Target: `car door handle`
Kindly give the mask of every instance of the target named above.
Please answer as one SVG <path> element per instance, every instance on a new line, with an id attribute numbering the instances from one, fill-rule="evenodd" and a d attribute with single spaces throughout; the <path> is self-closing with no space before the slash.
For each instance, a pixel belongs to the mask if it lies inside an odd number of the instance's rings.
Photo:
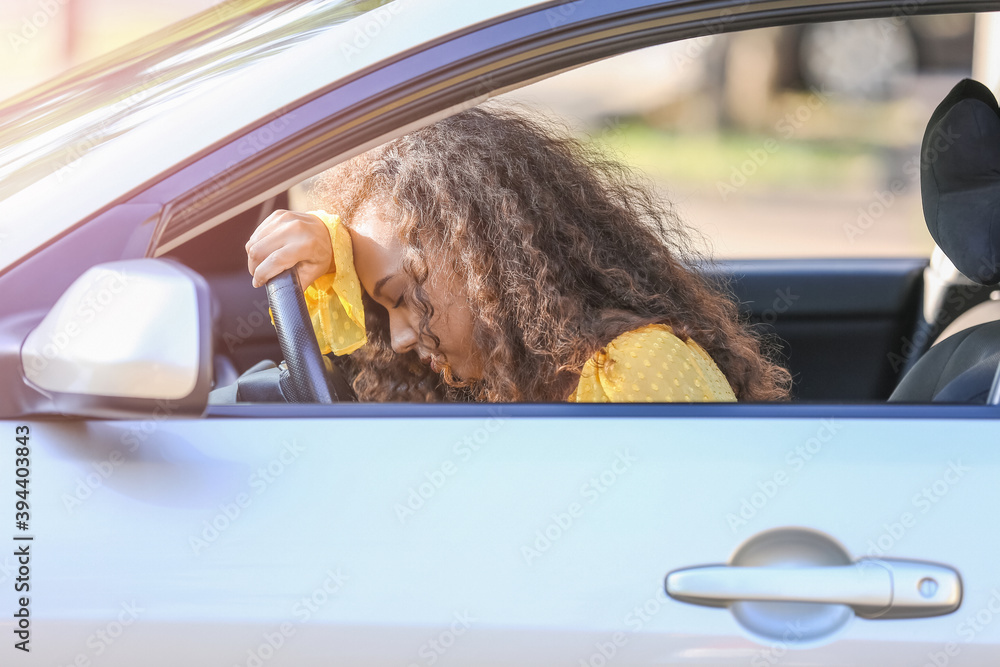
<path id="1" fill-rule="evenodd" d="M 859 616 L 867 618 L 910 618 L 948 614 L 959 607 L 962 596 L 961 578 L 953 568 L 929 563 L 890 559 L 860 559 L 855 564 L 832 566 L 789 567 L 756 567 L 717 565 L 694 567 L 673 571 L 666 576 L 666 593 L 679 601 L 702 605 L 725 607 L 739 601 L 796 602 L 847 605 Z"/>

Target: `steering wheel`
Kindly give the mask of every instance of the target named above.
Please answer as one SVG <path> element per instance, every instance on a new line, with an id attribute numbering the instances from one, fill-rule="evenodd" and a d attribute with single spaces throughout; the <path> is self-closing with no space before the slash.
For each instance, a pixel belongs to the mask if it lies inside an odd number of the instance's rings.
<path id="1" fill-rule="evenodd" d="M 303 294 L 294 267 L 282 272 L 266 283 L 267 294 L 281 351 L 288 371 L 280 374 L 279 389 L 287 403 L 331 403 L 341 400 L 335 388 L 335 381 L 339 384 L 343 382 L 336 367 L 328 362 L 321 354 Z"/>

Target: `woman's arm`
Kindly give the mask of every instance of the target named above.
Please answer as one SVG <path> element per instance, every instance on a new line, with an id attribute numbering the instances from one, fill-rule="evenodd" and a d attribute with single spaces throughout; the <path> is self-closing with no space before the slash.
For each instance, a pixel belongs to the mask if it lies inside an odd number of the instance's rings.
<path id="1" fill-rule="evenodd" d="M 367 342 L 360 284 L 354 268 L 351 238 L 338 216 L 321 211 L 303 213 L 280 210 L 274 213 L 260 224 L 247 243 L 248 267 L 256 288 L 286 269 L 294 266 L 298 275 L 321 353 L 349 354 Z"/>

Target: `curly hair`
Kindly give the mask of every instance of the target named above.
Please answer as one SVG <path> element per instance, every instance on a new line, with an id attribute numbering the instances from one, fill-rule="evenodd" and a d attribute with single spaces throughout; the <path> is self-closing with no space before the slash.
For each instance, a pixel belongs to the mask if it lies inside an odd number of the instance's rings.
<path id="1" fill-rule="evenodd" d="M 791 381 L 789 373 L 768 358 L 772 348 L 740 317 L 735 301 L 696 268 L 703 259 L 692 248 L 689 233 L 669 204 L 618 161 L 572 137 L 565 129 L 507 106 L 467 109 L 340 164 L 318 176 L 310 194 L 327 209 L 338 212 L 348 227 L 361 206 L 374 205 L 393 225 L 405 249 L 402 267 L 414 284 L 405 297 L 421 313 L 420 334 L 437 343 L 428 326 L 434 311 L 423 289 L 432 262 L 443 262 L 466 287 L 474 319 L 472 343 L 482 356 L 482 379 L 459 381 L 447 366 L 439 376 L 421 363 L 414 352 L 398 355 L 390 349 L 387 312 L 372 300 L 364 298 L 369 343 L 353 354 L 354 388 L 361 401 L 465 400 L 499 402 L 552 402 L 565 400 L 587 360 L 621 334 L 651 323 L 668 324 L 680 339 L 693 339 L 713 358 L 741 401 L 787 400 Z"/>

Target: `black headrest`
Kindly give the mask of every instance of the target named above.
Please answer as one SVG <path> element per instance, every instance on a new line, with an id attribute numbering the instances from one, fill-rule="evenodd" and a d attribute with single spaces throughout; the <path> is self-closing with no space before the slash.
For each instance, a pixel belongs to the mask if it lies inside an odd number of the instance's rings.
<path id="1" fill-rule="evenodd" d="M 931 116 L 921 145 L 921 189 L 924 214 L 928 230 L 940 248 L 963 274 L 972 280 L 988 285 L 1000 282 L 1000 109 L 994 96 L 985 85 L 970 79 L 965 79 L 956 85 Z"/>

